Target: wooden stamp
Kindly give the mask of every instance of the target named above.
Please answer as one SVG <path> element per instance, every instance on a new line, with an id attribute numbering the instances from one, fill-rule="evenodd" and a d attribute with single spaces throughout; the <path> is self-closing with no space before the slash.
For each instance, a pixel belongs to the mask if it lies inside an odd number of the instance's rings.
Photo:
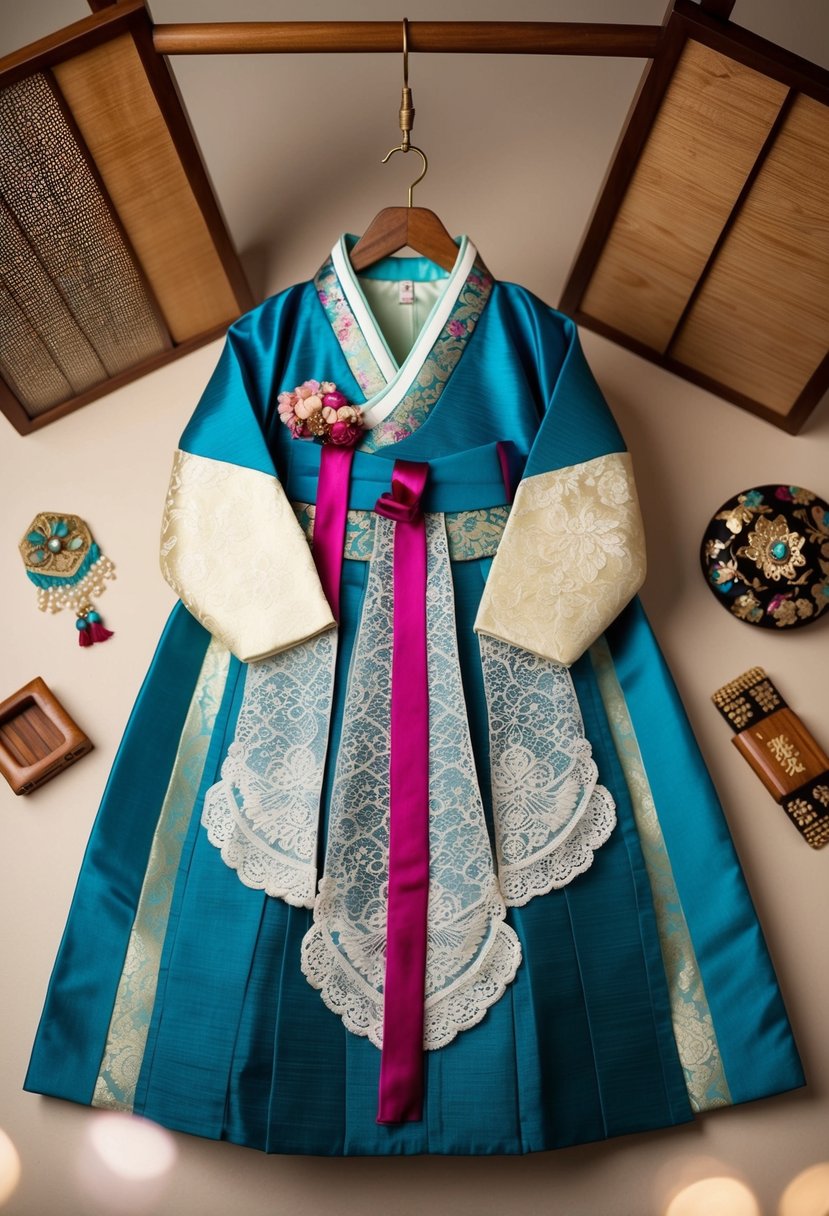
<path id="1" fill-rule="evenodd" d="M 37 677 L 0 704 L 0 770 L 16 795 L 28 794 L 64 770 L 92 749 L 92 743 L 72 719 L 41 677 Z"/>
<path id="2" fill-rule="evenodd" d="M 756 666 L 717 691 L 711 699 L 736 732 L 732 742 L 757 774 L 771 795 L 784 809 L 795 826 L 813 848 L 818 849 L 829 843 L 829 757 L 815 740 L 802 721 L 790 708 L 762 668 Z"/>

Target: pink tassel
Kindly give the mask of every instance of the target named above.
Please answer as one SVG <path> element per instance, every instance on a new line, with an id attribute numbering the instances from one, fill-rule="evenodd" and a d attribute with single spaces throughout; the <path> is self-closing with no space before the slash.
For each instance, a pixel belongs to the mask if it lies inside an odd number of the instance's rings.
<path id="1" fill-rule="evenodd" d="M 87 647 L 93 645 L 95 639 L 90 634 L 90 628 L 86 628 L 78 631 L 78 639 L 80 647 Z"/>
<path id="2" fill-rule="evenodd" d="M 91 635 L 91 640 L 89 644 L 103 642 L 113 636 L 113 632 L 105 628 L 102 623 L 94 621 L 90 623 L 88 631 Z"/>

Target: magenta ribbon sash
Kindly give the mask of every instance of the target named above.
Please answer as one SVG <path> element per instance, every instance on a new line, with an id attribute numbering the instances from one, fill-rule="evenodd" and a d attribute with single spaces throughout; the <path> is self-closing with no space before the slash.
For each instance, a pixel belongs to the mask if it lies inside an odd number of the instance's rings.
<path id="1" fill-rule="evenodd" d="M 355 449 L 326 444 L 321 451 L 313 535 L 313 555 L 324 594 L 338 623 L 340 618 L 340 587 L 347 516 L 350 472 Z"/>
<path id="2" fill-rule="evenodd" d="M 394 464 L 391 493 L 380 496 L 374 511 L 395 522 L 393 564 L 393 633 L 391 711 L 387 951 L 384 990 L 384 1018 L 377 1123 L 396 1123 L 422 1120 L 423 1103 L 423 1044 L 429 874 L 429 719 L 426 624 L 426 588 L 427 566 L 426 527 L 420 504 L 428 473 L 429 464 L 398 460 Z"/>

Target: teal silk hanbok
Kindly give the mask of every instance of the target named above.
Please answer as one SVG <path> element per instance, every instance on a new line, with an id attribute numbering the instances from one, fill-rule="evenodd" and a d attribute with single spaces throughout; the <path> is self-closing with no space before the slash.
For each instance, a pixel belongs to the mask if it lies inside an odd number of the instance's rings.
<path id="1" fill-rule="evenodd" d="M 25 1088 L 104 1108 L 135 1111 L 171 1128 L 285 1154 L 502 1154 L 537 1151 L 685 1122 L 698 1112 L 799 1087 L 804 1082 L 782 999 L 725 821 L 677 694 L 637 597 L 646 557 L 630 456 L 583 356 L 574 322 L 517 285 L 495 281 L 467 237 L 449 274 L 425 258 L 387 258 L 356 274 L 344 235 L 312 281 L 288 288 L 236 322 L 175 456 L 162 530 L 161 569 L 179 596 L 129 721 L 95 823 L 50 985 Z"/>

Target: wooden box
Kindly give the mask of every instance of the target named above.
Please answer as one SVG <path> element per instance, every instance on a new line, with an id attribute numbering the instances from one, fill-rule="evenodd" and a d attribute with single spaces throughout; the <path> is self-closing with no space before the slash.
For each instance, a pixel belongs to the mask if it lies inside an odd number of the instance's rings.
<path id="1" fill-rule="evenodd" d="M 71 718 L 41 677 L 37 677 L 0 704 L 0 770 L 16 795 L 28 794 L 61 772 L 92 749 L 91 741 Z"/>

